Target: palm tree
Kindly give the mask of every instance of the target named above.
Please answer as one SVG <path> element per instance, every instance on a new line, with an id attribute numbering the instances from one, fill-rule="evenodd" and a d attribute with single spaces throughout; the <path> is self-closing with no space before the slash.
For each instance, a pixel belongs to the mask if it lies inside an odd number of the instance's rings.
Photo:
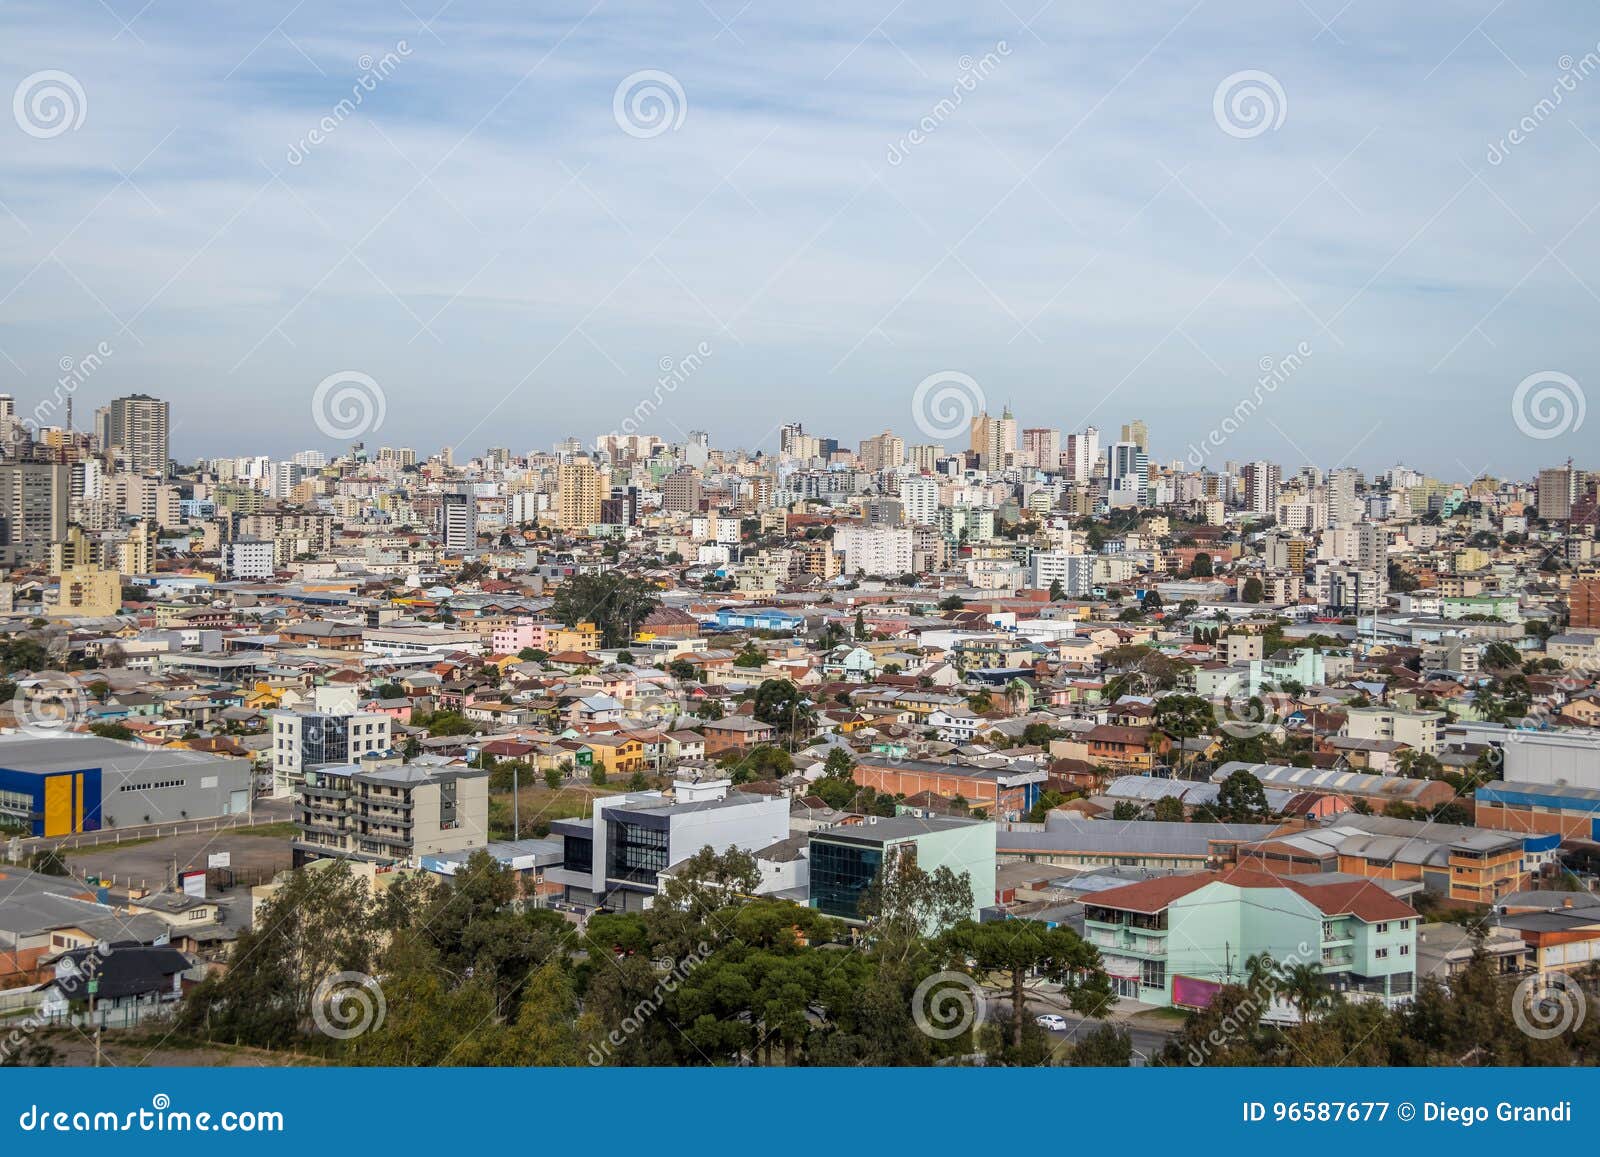
<path id="1" fill-rule="evenodd" d="M 1303 1024 L 1314 1020 L 1321 1012 L 1332 1004 L 1332 994 L 1324 983 L 1321 965 L 1314 963 L 1292 965 L 1283 972 L 1284 996 L 1296 1009 Z"/>
<path id="2" fill-rule="evenodd" d="M 1265 951 L 1248 957 L 1244 964 L 1246 987 L 1253 992 L 1265 987 L 1275 986 L 1281 977 L 1278 963 L 1270 953 Z"/>

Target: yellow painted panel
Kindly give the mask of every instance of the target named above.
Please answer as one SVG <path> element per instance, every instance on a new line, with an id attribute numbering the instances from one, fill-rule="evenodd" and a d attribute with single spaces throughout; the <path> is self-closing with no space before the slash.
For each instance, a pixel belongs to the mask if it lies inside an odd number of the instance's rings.
<path id="1" fill-rule="evenodd" d="M 83 832 L 84 808 L 84 777 L 82 773 L 78 773 L 73 776 L 74 818 L 73 832 Z"/>
<path id="2" fill-rule="evenodd" d="M 57 775 L 45 779 L 44 805 L 44 836 L 71 835 L 72 799 L 72 785 L 70 777 Z"/>

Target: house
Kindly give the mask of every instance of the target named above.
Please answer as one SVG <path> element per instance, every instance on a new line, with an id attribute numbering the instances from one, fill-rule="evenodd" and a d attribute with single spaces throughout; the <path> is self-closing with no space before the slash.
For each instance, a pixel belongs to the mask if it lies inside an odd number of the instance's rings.
<path id="1" fill-rule="evenodd" d="M 970 743 L 976 736 L 984 719 L 964 705 L 937 709 L 927 717 L 927 724 L 936 729 L 939 738 L 947 743 L 960 744 Z"/>
<path id="2" fill-rule="evenodd" d="M 85 1009 L 92 1002 L 98 1022 L 101 1014 L 115 1009 L 137 1016 L 181 998 L 183 974 L 193 967 L 187 957 L 172 947 L 117 943 L 69 950 L 54 959 L 54 974 L 44 990 L 39 1012 L 48 1017 L 66 1016 L 79 1006 Z"/>
<path id="3" fill-rule="evenodd" d="M 1065 745 L 1070 749 L 1078 743 L 1083 747 L 1081 754 L 1069 750 L 1065 753 L 1068 758 L 1082 758 L 1093 764 L 1105 764 L 1117 770 L 1133 772 L 1147 772 L 1163 761 L 1172 748 L 1171 739 L 1163 732 L 1151 727 L 1123 727 L 1100 725 L 1073 740 L 1069 739 Z"/>
<path id="4" fill-rule="evenodd" d="M 758 746 L 770 744 L 776 735 L 776 729 L 771 725 L 747 716 L 730 716 L 723 719 L 706 722 L 701 729 L 705 737 L 705 755 L 712 758 L 725 751 L 746 752 Z"/>

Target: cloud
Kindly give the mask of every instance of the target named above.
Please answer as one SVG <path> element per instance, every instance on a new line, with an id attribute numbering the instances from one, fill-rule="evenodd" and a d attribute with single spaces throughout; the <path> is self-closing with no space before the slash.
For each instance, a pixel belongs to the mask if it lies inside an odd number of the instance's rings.
<path id="1" fill-rule="evenodd" d="M 433 0 L 423 5 L 356 3 L 214 10 L 8 8 L 0 41 L 0 88 L 47 67 L 72 73 L 88 97 L 83 127 L 42 141 L 0 124 L 0 368 L 20 402 L 49 391 L 58 360 L 109 338 L 119 349 L 94 391 L 150 390 L 173 401 L 181 456 L 323 447 L 309 414 L 310 391 L 331 372 L 355 367 L 381 381 L 390 405 L 384 440 L 424 449 L 469 438 L 525 448 L 609 428 L 655 378 L 657 362 L 711 340 L 719 353 L 673 406 L 679 423 L 710 429 L 719 445 L 754 445 L 793 418 L 848 441 L 889 425 L 910 436 L 909 391 L 936 369 L 968 371 L 1031 426 L 1149 420 L 1157 459 L 1176 458 L 1254 381 L 1256 362 L 1311 341 L 1318 355 L 1229 453 L 1379 466 L 1401 459 L 1450 475 L 1480 467 L 1522 474 L 1577 447 L 1510 437 L 1509 393 L 1528 373 L 1594 365 L 1598 76 L 1496 165 L 1486 153 L 1557 81 L 1559 57 L 1594 51 L 1596 35 L 1577 4 L 1542 5 L 1536 13 L 1447 4 L 1325 6 L 1326 29 L 1306 6 L 1046 5 L 987 3 L 786 8 L 587 2 L 539 6 Z M 617 127 L 612 96 L 624 77 L 648 68 L 671 73 L 688 99 L 682 127 L 642 140 Z M 1212 100 L 1222 78 L 1248 69 L 1274 76 L 1287 102 L 1281 125 L 1245 140 L 1219 129 Z M 347 109 L 363 75 L 404 42 L 399 62 Z M 924 138 L 891 165 L 889 151 L 916 129 Z"/>

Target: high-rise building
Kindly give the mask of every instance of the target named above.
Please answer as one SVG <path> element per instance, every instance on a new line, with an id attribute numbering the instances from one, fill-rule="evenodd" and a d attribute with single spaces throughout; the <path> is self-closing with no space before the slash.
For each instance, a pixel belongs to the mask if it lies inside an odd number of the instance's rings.
<path id="1" fill-rule="evenodd" d="M 699 472 L 685 465 L 664 478 L 661 486 L 663 511 L 678 513 L 694 513 L 700 510 L 702 498 L 702 489 Z"/>
<path id="2" fill-rule="evenodd" d="M 1149 470 L 1147 454 L 1131 441 L 1120 441 L 1107 448 L 1108 503 L 1112 507 L 1147 506 L 1149 502 L 1148 476 Z"/>
<path id="3" fill-rule="evenodd" d="M 1022 431 L 1022 445 L 1025 458 L 1036 468 L 1047 471 L 1055 471 L 1060 468 L 1061 452 L 1061 439 L 1059 431 L 1053 428 L 1027 428 Z"/>
<path id="4" fill-rule="evenodd" d="M 1280 469 L 1277 464 L 1264 461 L 1256 461 L 1244 465 L 1242 473 L 1245 506 L 1250 512 L 1263 515 L 1276 515 L 1280 486 Z"/>
<path id="5" fill-rule="evenodd" d="M 1569 595 L 1570 627 L 1582 630 L 1600 630 L 1600 575 L 1587 575 L 1574 579 Z"/>
<path id="6" fill-rule="evenodd" d="M 474 495 L 469 491 L 449 491 L 439 494 L 439 536 L 441 544 L 446 551 L 461 552 L 472 550 L 476 545 L 476 515 Z"/>
<path id="7" fill-rule="evenodd" d="M 900 485 L 900 495 L 908 523 L 933 526 L 937 520 L 940 484 L 937 479 L 919 476 L 905 479 Z"/>
<path id="8" fill-rule="evenodd" d="M 108 406 L 102 448 L 124 460 L 130 472 L 148 477 L 166 478 L 170 471 L 169 430 L 169 408 L 167 403 L 147 395 L 137 394 L 113 400 Z"/>
<path id="9" fill-rule="evenodd" d="M 1334 470 L 1329 474 L 1327 482 L 1327 518 L 1329 527 L 1347 526 L 1360 521 L 1364 512 L 1363 507 L 1357 496 L 1359 473 L 1356 469 L 1347 467 Z"/>
<path id="10" fill-rule="evenodd" d="M 863 440 L 860 445 L 859 460 L 861 469 L 871 473 L 896 468 L 904 464 L 905 458 L 905 441 L 888 430 L 879 435 Z"/>
<path id="11" fill-rule="evenodd" d="M 1540 519 L 1548 521 L 1565 521 L 1571 518 L 1573 500 L 1576 495 L 1578 474 L 1568 462 L 1566 466 L 1541 470 L 1537 482 L 1537 514 Z"/>
<path id="12" fill-rule="evenodd" d="M 1131 442 L 1137 446 L 1139 450 L 1148 454 L 1148 426 L 1143 420 L 1136 420 L 1121 426 L 1121 441 Z"/>
<path id="13" fill-rule="evenodd" d="M 600 522 L 600 477 L 593 459 L 580 454 L 557 467 L 557 510 L 558 526 L 564 530 L 577 530 Z"/>
<path id="14" fill-rule="evenodd" d="M 1064 457 L 1064 469 L 1069 480 L 1081 483 L 1089 481 L 1101 456 L 1098 428 L 1090 426 L 1080 433 L 1068 435 Z"/>
<path id="15" fill-rule="evenodd" d="M 990 415 L 985 411 L 972 418 L 970 450 L 978 456 L 980 466 L 985 469 L 1003 469 L 1017 448 L 1017 424 L 1008 408 L 997 418 Z"/>
<path id="16" fill-rule="evenodd" d="M 0 553 L 9 565 L 49 561 L 51 544 L 66 537 L 70 487 L 70 466 L 27 462 L 0 464 Z"/>

